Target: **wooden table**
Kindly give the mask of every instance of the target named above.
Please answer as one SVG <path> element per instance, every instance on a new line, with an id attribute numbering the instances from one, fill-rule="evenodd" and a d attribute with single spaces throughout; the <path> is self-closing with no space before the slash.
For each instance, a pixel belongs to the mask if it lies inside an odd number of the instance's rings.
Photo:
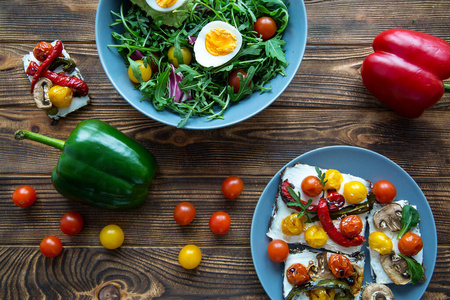
<path id="1" fill-rule="evenodd" d="M 446 96 L 419 118 L 412 120 L 401 117 L 370 95 L 362 83 L 359 70 L 363 59 L 372 52 L 371 42 L 378 33 L 389 28 L 399 27 L 426 32 L 450 41 L 450 0 L 368 1 L 336 0 L 305 1 L 309 26 L 306 52 L 302 63 L 290 86 L 269 108 L 242 123 L 221 129 L 206 131 L 178 129 L 151 120 L 134 109 L 116 92 L 106 76 L 98 58 L 94 33 L 95 17 L 98 1 L 79 0 L 75 1 L 10 1 L 0 0 L 0 295 L 0 299 L 91 299 L 104 284 L 115 283 L 132 299 L 168 298 L 181 299 L 209 298 L 260 299 L 268 298 L 259 281 L 252 262 L 249 236 L 254 209 L 261 193 L 273 175 L 289 161 L 310 150 L 331 145 L 351 145 L 373 150 L 393 160 L 409 173 L 423 190 L 433 211 L 438 235 L 438 253 L 436 269 L 423 299 L 449 299 L 450 227 L 450 95 Z M 116 127 L 152 151 L 158 160 L 159 168 L 147 201 L 141 208 L 125 212 L 107 211 L 68 201 L 55 191 L 49 179 L 60 152 L 35 143 L 14 141 L 13 133 L 19 129 L 27 129 L 64 140 L 79 121 L 93 118 L 100 119 Z M 21 58 L 40 41 L 50 41 L 61 39 L 78 64 L 90 88 L 91 104 L 55 124 L 40 110 L 36 108 L 29 91 L 30 83 L 24 75 Z M 124 244 L 119 250 L 109 251 L 100 246 L 98 235 L 103 226 L 113 223 L 120 225 L 127 236 Z M 192 243 L 200 246 L 204 255 L 201 264 L 196 270 L 183 270 L 178 263 L 178 253 L 182 246 Z M 80 212 L 85 217 L 85 227 L 80 234 L 72 237 L 66 236 L 59 230 L 59 219 L 64 213 L 73 210 Z M 232 218 L 232 227 L 225 236 L 216 236 L 209 231 L 208 222 L 210 215 L 217 210 L 228 211 Z M 173 221 L 173 208 L 181 201 L 189 201 L 197 207 L 197 218 L 187 227 L 180 227 Z M 34 206 L 24 209 L 16 207 L 11 200 L 12 192 L 20 185 L 30 185 L 36 189 L 38 198 Z M 239 175 L 245 183 L 245 190 L 237 200 L 225 200 L 220 191 L 221 182 L 229 175 Z M 64 243 L 64 252 L 56 258 L 49 259 L 40 254 L 38 246 L 42 238 L 48 235 L 58 235 Z"/>

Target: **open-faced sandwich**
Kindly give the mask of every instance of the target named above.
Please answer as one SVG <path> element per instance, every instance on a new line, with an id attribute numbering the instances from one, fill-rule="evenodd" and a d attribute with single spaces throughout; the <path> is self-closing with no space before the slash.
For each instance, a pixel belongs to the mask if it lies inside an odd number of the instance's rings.
<path id="1" fill-rule="evenodd" d="M 372 273 L 375 283 L 403 285 L 410 283 L 414 284 L 420 282 L 424 279 L 423 260 L 423 245 L 418 224 L 419 224 L 419 213 L 415 207 L 405 200 L 400 200 L 384 205 L 376 203 L 368 219 L 370 234 L 368 238 Z"/>
<path id="2" fill-rule="evenodd" d="M 49 117 L 56 120 L 86 105 L 90 102 L 88 95 L 88 86 L 84 81 L 80 71 L 63 46 L 62 42 L 58 40 L 51 43 L 41 42 L 35 46 L 32 52 L 24 56 L 22 60 L 25 71 L 31 83 L 31 92 L 38 108 L 43 109 Z"/>
<path id="3" fill-rule="evenodd" d="M 339 253 L 350 254 L 361 251 L 364 240 L 363 235 L 365 231 L 368 212 L 372 209 L 375 200 L 371 191 L 371 182 L 362 178 L 347 174 L 342 174 L 339 170 L 329 169 L 323 169 L 305 164 L 298 163 L 293 166 L 286 168 L 282 171 L 281 178 L 267 235 L 270 239 L 280 239 L 289 244 L 304 245 L 315 248 L 323 249 Z"/>
<path id="4" fill-rule="evenodd" d="M 292 250 L 285 261 L 283 280 L 283 295 L 285 299 L 355 299 L 359 299 L 363 282 L 365 257 L 363 253 L 356 253 L 352 255 L 337 254 L 325 251 L 309 250 Z"/>

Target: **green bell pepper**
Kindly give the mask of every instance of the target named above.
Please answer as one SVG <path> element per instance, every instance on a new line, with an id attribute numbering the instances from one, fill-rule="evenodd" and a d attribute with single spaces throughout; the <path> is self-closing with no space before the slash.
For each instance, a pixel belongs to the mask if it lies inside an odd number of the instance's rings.
<path id="1" fill-rule="evenodd" d="M 111 209 L 125 209 L 139 207 L 147 199 L 149 187 L 156 173 L 157 163 L 152 153 L 137 142 L 115 128 L 101 121 L 92 119 L 80 122 L 65 141 L 51 138 L 35 133 L 24 130 L 18 130 L 15 134 L 16 140 L 27 139 L 55 147 L 63 152 L 60 157 L 56 166 L 52 172 L 52 182 L 56 190 L 65 197 L 74 200 L 83 202 L 96 207 Z"/>

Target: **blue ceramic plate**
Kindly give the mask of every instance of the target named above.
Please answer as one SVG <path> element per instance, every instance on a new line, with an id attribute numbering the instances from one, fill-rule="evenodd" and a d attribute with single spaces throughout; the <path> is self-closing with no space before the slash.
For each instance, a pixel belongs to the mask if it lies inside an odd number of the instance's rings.
<path id="1" fill-rule="evenodd" d="M 271 179 L 263 192 L 255 209 L 251 229 L 251 248 L 254 265 L 261 284 L 271 299 L 282 299 L 282 281 L 283 263 L 274 263 L 268 258 L 267 249 L 270 240 L 266 235 L 279 183 L 281 171 L 286 167 L 298 162 L 326 168 L 331 168 L 370 180 L 374 183 L 382 179 L 392 182 L 397 188 L 397 199 L 405 199 L 416 205 L 420 215 L 420 229 L 423 234 L 425 274 L 427 278 L 426 282 L 421 284 L 402 286 L 389 285 L 397 299 L 411 300 L 421 298 L 429 283 L 435 267 L 437 251 L 437 237 L 435 224 L 432 212 L 426 198 L 417 184 L 402 168 L 387 158 L 381 155 L 366 149 L 348 146 L 331 146 L 317 149 L 306 153 L 291 161 Z M 373 282 L 370 273 L 370 257 L 366 250 L 365 282 Z"/>
<path id="2" fill-rule="evenodd" d="M 235 124 L 247 119 L 260 112 L 277 99 L 293 79 L 299 67 L 305 51 L 307 34 L 307 17 L 304 2 L 299 0 L 290 2 L 289 11 L 291 18 L 283 37 L 287 43 L 284 47 L 289 65 L 286 69 L 287 75 L 284 77 L 279 75 L 268 84 L 273 91 L 261 94 L 257 91 L 249 97 L 229 107 L 224 114 L 224 120 L 210 120 L 200 117 L 190 118 L 188 122 L 183 128 L 192 129 L 208 129 L 219 128 Z M 111 36 L 113 30 L 109 25 L 114 21 L 110 11 L 119 12 L 122 2 L 126 8 L 130 5 L 128 0 L 100 0 L 97 9 L 95 25 L 95 36 L 99 57 L 104 70 L 112 84 L 119 94 L 135 108 L 146 116 L 165 124 L 175 126 L 181 121 L 180 116 L 168 110 L 158 112 L 149 101 L 140 101 L 142 96 L 129 79 L 123 59 L 118 53 L 116 48 L 111 48 L 107 46 L 118 43 Z M 118 26 L 113 28 L 118 31 Z"/>

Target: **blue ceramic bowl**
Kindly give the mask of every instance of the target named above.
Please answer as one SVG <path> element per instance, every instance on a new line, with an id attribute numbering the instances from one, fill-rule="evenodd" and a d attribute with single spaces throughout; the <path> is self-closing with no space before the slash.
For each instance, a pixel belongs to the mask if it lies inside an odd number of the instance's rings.
<path id="1" fill-rule="evenodd" d="M 224 119 L 209 120 L 204 117 L 191 117 L 188 122 L 183 128 L 190 129 L 211 129 L 229 126 L 250 118 L 263 110 L 276 100 L 291 82 L 299 67 L 305 51 L 307 35 L 307 17 L 304 2 L 299 0 L 290 1 L 289 11 L 291 18 L 283 37 L 287 43 L 284 47 L 289 65 L 286 69 L 287 75 L 284 77 L 279 75 L 268 84 L 273 91 L 260 94 L 258 91 L 241 101 L 230 106 L 224 113 Z M 168 125 L 177 126 L 181 119 L 179 115 L 169 110 L 157 111 L 149 101 L 140 101 L 142 95 L 129 80 L 123 59 L 118 53 L 117 48 L 107 46 L 118 43 L 110 36 L 114 29 L 109 26 L 114 20 L 111 11 L 119 12 L 122 3 L 129 5 L 129 0 L 100 0 L 97 9 L 95 27 L 95 36 L 99 57 L 104 70 L 114 87 L 122 97 L 141 113 L 155 120 Z"/>

